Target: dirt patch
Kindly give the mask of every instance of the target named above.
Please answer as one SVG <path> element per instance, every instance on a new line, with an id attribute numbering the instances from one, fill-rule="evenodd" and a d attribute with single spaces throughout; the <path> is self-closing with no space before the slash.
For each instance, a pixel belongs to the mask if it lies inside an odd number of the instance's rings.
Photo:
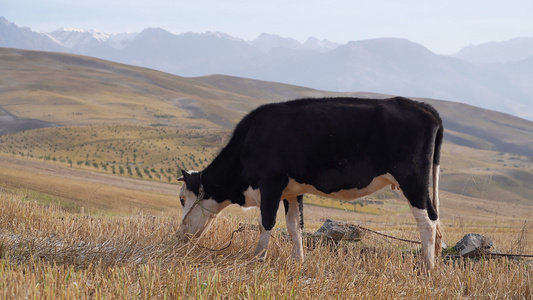
<path id="1" fill-rule="evenodd" d="M 208 115 L 196 104 L 199 102 L 194 99 L 186 98 L 182 98 L 184 99 L 179 99 L 175 101 L 175 105 L 179 108 L 187 112 L 191 117 L 192 118 L 199 119 L 206 118 Z"/>
<path id="2" fill-rule="evenodd" d="M 52 127 L 56 127 L 59 125 L 52 123 L 34 119 L 21 119 L 14 116 L 0 107 L 0 135 L 8 134 L 26 130 L 41 128 Z"/>

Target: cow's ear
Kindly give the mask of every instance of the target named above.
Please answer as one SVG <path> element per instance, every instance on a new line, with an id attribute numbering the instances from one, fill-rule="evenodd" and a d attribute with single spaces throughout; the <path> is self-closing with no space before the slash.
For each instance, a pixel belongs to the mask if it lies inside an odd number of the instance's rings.
<path id="1" fill-rule="evenodd" d="M 182 176 L 180 176 L 176 179 L 179 181 L 181 181 L 187 183 L 187 180 L 189 175 L 185 170 L 181 170 L 182 174 Z"/>

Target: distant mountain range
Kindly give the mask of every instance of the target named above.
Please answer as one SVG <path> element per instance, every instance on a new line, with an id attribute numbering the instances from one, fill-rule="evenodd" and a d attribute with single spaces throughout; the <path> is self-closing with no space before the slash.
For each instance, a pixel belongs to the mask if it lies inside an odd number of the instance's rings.
<path id="1" fill-rule="evenodd" d="M 464 48 L 452 56 L 477 64 L 484 64 L 503 63 L 524 61 L 533 56 L 533 37 L 520 37 L 504 42 L 491 42 L 478 45 L 470 45 Z"/>
<path id="2" fill-rule="evenodd" d="M 148 28 L 139 33 L 108 34 L 95 31 L 86 31 L 63 28 L 47 34 L 34 32 L 28 28 L 21 28 L 0 17 L 0 47 L 15 48 L 80 54 L 132 65 L 155 69 L 182 76 L 193 77 L 215 74 L 222 74 L 291 84 L 329 91 L 371 92 L 416 97 L 424 97 L 456 101 L 507 113 L 533 120 L 533 38 L 522 38 L 500 43 L 490 43 L 477 46 L 469 46 L 452 56 L 436 55 L 421 45 L 403 39 L 387 38 L 351 42 L 341 45 L 325 40 L 310 38 L 303 44 L 293 39 L 264 33 L 253 41 L 247 41 L 221 33 L 185 33 L 177 35 L 159 28 Z"/>

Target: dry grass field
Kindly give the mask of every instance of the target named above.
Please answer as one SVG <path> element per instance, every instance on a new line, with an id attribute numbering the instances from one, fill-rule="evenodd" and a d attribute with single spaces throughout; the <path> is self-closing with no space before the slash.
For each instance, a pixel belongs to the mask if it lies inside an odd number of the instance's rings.
<path id="1" fill-rule="evenodd" d="M 441 259 L 436 270 L 428 274 L 420 273 L 417 267 L 416 246 L 367 233 L 359 243 L 342 243 L 335 247 L 320 245 L 306 250 L 306 259 L 302 264 L 290 260 L 291 246 L 280 230 L 274 234 L 266 262 L 254 261 L 252 255 L 259 233 L 250 227 L 235 234 L 230 246 L 223 251 L 213 252 L 202 247 L 218 249 L 228 244 L 232 232 L 242 224 L 257 225 L 258 210 L 245 211 L 233 206 L 224 211 L 209 232 L 200 241 L 187 243 L 174 236 L 182 213 L 175 195 L 179 185 L 130 178 L 18 158 L 0 156 L 0 242 L 0 299 L 321 299 L 414 298 L 443 299 L 531 299 L 533 295 L 533 259 L 498 258 L 494 259 Z M 533 253 L 532 206 L 520 204 L 503 206 L 493 201 L 471 198 L 445 192 L 441 194 L 446 243 L 453 245 L 467 233 L 479 233 L 492 238 L 497 250 L 508 253 Z M 327 218 L 359 225 L 402 238 L 418 240 L 417 229 L 405 201 L 395 199 L 382 206 L 372 206 L 376 211 L 356 212 L 310 205 L 305 205 L 306 232 L 314 232 Z M 285 228 L 282 208 L 279 210 L 277 229 Z"/>
<path id="2" fill-rule="evenodd" d="M 442 259 L 435 270 L 427 275 L 416 270 L 415 246 L 366 234 L 360 243 L 342 243 L 334 248 L 323 244 L 306 251 L 306 259 L 302 264 L 290 260 L 291 244 L 279 233 L 274 234 L 266 262 L 257 262 L 251 257 L 259 234 L 251 229 L 236 234 L 229 248 L 218 252 L 209 251 L 202 247 L 222 248 L 229 241 L 231 232 L 239 226 L 239 222 L 254 223 L 257 212 L 244 213 L 234 207 L 218 218 L 213 228 L 198 243 L 186 243 L 176 238 L 174 234 L 179 223 L 180 211 L 176 207 L 158 214 L 146 214 L 141 211 L 127 216 L 111 216 L 70 213 L 53 204 L 39 204 L 36 199 L 20 191 L 14 192 L 2 189 L 0 195 L 0 298 L 7 299 L 321 299 L 524 299 L 533 298 L 533 266 L 531 261 L 503 258 L 499 259 L 461 260 Z M 457 241 L 464 233 L 481 231 L 493 239 L 497 248 L 502 251 L 532 253 L 533 249 L 531 223 L 489 215 L 498 225 L 477 225 L 474 219 L 466 217 L 454 225 L 450 219 L 444 219 L 447 241 Z M 306 206 L 308 221 L 315 225 L 325 216 L 342 218 L 405 238 L 417 238 L 413 221 L 399 222 L 404 216 L 371 216 Z M 281 220 L 278 227 L 285 226 Z"/>

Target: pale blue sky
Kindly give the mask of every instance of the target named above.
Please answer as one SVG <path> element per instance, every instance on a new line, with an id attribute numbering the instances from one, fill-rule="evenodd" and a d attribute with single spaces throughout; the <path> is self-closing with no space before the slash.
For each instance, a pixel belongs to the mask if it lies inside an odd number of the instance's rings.
<path id="1" fill-rule="evenodd" d="M 445 1 L 421 0 L 339 0 L 333 1 L 307 0 L 303 1 L 259 0 L 141 0 L 0 0 L 0 15 L 19 26 L 26 26 L 38 32 L 49 32 L 64 26 L 82 29 L 92 29 L 114 33 L 127 31 L 136 32 L 148 27 L 159 27 L 176 34 L 190 31 L 194 32 L 217 31 L 251 41 L 264 32 L 297 39 L 302 42 L 310 36 L 342 43 L 349 41 L 383 37 L 405 38 L 423 45 L 438 54 L 451 54 L 470 44 L 478 44 L 490 41 L 505 41 L 516 37 L 533 36 L 533 0 L 449 0 Z"/>

